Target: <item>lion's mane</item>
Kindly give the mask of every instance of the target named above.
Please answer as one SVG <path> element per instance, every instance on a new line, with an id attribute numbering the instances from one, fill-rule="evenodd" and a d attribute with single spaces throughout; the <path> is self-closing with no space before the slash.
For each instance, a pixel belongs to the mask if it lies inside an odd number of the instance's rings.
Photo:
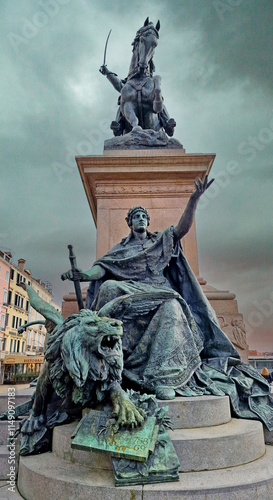
<path id="1" fill-rule="evenodd" d="M 55 391 L 63 399 L 69 396 L 75 404 L 85 406 L 91 402 L 100 401 L 104 398 L 105 392 L 109 390 L 111 384 L 115 381 L 121 382 L 123 363 L 121 339 L 116 343 L 115 355 L 110 356 L 104 355 L 100 348 L 102 338 L 110 338 L 115 336 L 117 331 L 114 321 L 108 318 L 98 316 L 95 312 L 84 309 L 68 318 L 60 325 L 56 327 L 50 336 L 45 354 L 48 365 L 49 377 Z"/>

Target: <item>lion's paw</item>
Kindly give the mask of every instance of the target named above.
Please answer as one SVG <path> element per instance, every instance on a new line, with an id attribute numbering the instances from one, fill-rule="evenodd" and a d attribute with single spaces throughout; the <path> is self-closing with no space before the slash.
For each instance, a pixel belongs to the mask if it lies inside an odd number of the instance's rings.
<path id="1" fill-rule="evenodd" d="M 118 391 L 114 391 L 111 395 L 113 405 L 113 409 L 112 416 L 116 418 L 116 422 L 113 427 L 115 432 L 117 432 L 119 428 L 125 427 L 133 429 L 143 424 L 146 417 L 146 413 L 141 409 L 136 407 L 130 400 L 126 393 L 122 390 Z"/>

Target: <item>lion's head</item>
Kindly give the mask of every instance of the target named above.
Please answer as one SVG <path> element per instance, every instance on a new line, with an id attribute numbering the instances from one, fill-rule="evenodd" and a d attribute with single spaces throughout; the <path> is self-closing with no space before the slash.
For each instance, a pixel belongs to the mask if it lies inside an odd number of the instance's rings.
<path id="1" fill-rule="evenodd" d="M 122 342 L 122 325 L 121 321 L 100 316 L 92 311 L 84 309 L 68 318 L 60 325 L 55 328 L 49 339 L 45 357 L 49 364 L 50 377 L 54 388 L 61 397 L 65 397 L 69 391 L 74 402 L 85 405 L 91 398 L 95 390 L 97 399 L 101 399 L 104 392 L 108 390 L 111 383 L 116 380 L 120 381 L 123 365 Z"/>

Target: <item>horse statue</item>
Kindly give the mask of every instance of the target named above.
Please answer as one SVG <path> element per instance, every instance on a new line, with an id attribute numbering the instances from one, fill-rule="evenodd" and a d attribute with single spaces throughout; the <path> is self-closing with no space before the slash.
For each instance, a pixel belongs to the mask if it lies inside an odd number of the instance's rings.
<path id="1" fill-rule="evenodd" d="M 158 44 L 160 24 L 159 20 L 155 27 L 148 17 L 142 26 L 137 32 L 133 44 L 133 53 L 127 78 L 120 80 L 116 74 L 108 70 L 106 65 L 104 55 L 104 62 L 99 71 L 105 75 L 114 87 L 120 94 L 118 102 L 119 107 L 116 120 L 112 122 L 110 127 L 116 137 L 128 133 L 132 130 L 143 129 L 150 129 L 157 131 L 164 129 L 168 136 L 173 136 L 174 130 L 176 123 L 174 119 L 169 117 L 168 113 L 164 105 L 161 90 L 161 77 L 157 75 L 153 76 L 155 69 L 153 58 L 155 50 Z M 108 39 L 107 40 L 105 50 L 106 51 Z"/>

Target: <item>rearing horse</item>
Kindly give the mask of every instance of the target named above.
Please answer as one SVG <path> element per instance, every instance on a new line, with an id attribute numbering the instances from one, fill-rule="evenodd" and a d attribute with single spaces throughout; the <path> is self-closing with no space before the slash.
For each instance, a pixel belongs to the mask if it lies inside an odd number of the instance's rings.
<path id="1" fill-rule="evenodd" d="M 119 107 L 116 120 L 112 122 L 111 128 L 116 136 L 128 133 L 133 129 L 141 128 L 158 131 L 163 128 L 169 136 L 173 135 L 175 124 L 175 120 L 170 118 L 164 105 L 160 87 L 161 81 L 161 77 L 157 75 L 153 76 L 155 68 L 153 61 L 153 56 L 158 43 L 159 36 L 160 22 L 158 21 L 155 27 L 148 17 L 143 25 L 137 32 L 133 44 L 133 53 L 129 69 L 129 73 L 126 79 L 120 80 L 115 73 L 109 71 L 105 64 L 100 69 L 101 73 L 105 74 L 116 90 L 120 92 Z"/>

